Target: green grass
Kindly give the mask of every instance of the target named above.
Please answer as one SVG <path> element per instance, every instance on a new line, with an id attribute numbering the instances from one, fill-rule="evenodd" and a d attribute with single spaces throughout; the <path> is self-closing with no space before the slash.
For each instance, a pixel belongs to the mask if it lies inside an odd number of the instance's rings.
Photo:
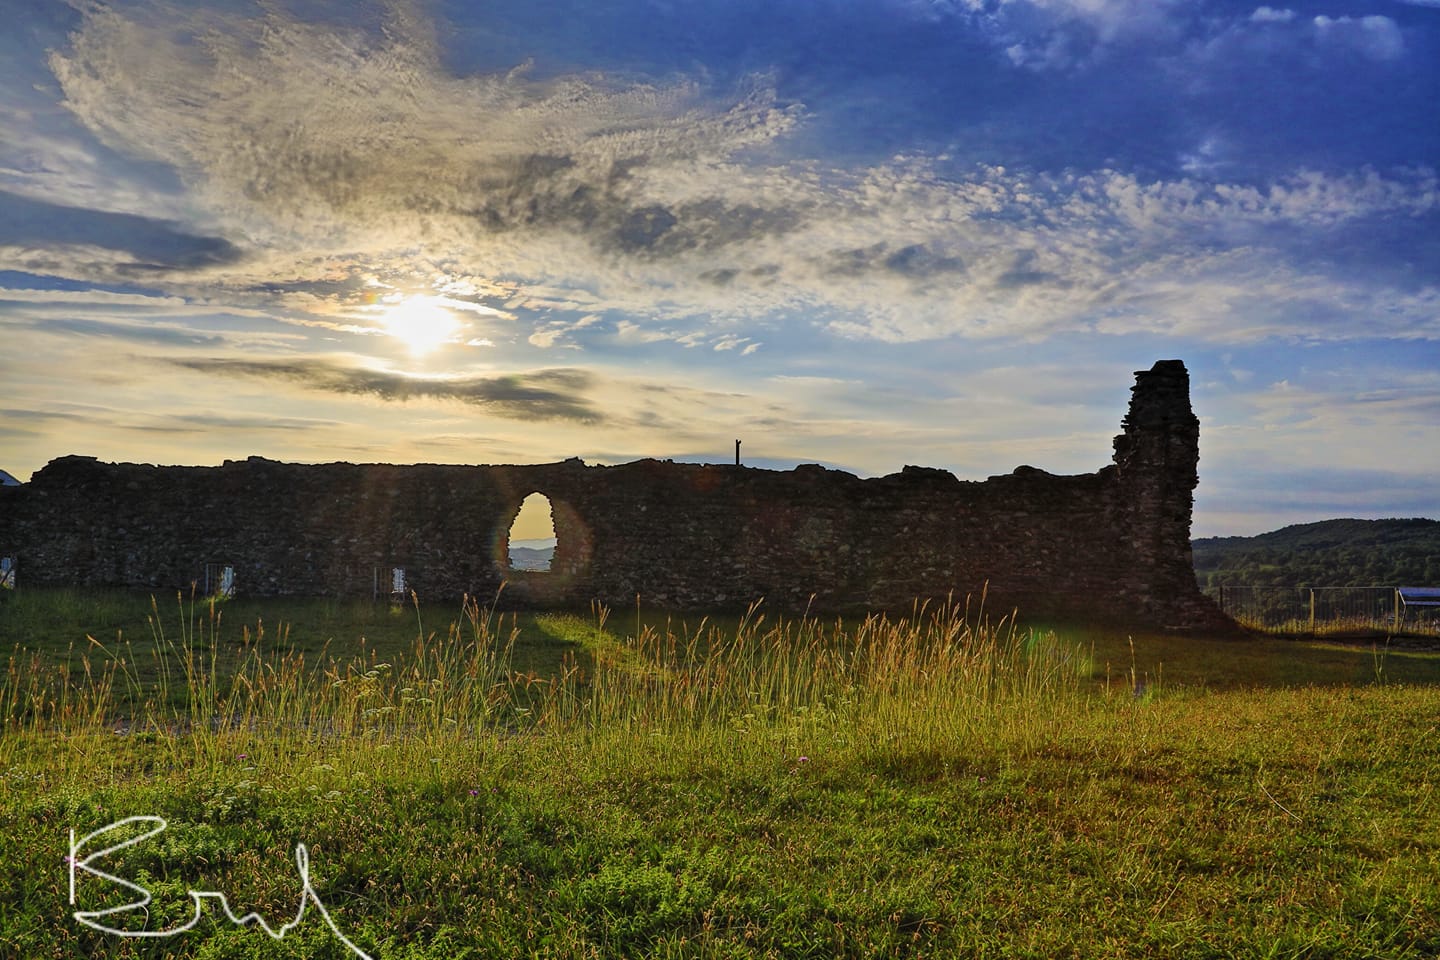
<path id="1" fill-rule="evenodd" d="M 208 918 L 187 935 L 152 942 L 102 935 L 75 922 L 70 911 L 117 905 L 126 898 L 98 878 L 82 878 L 79 905 L 68 904 L 68 830 L 83 834 L 135 814 L 167 817 L 165 834 L 112 856 L 105 869 L 147 884 L 151 930 L 188 918 L 187 889 L 225 892 L 237 911 L 258 910 L 274 925 L 293 917 L 299 892 L 294 844 L 307 844 L 313 885 L 342 931 L 374 957 L 1432 957 L 1440 952 L 1440 729 L 1434 658 L 1374 649 L 988 627 L 944 606 L 898 620 L 770 622 L 759 612 L 701 623 L 631 612 L 497 617 L 476 606 L 450 612 L 279 603 L 155 606 L 121 597 L 53 596 L 23 592 L 0 609 L 0 636 L 18 649 L 0 693 L 0 957 L 346 957 L 351 955 L 314 913 L 282 942 Z M 101 629 L 124 664 L 80 639 Z"/>
<path id="2" fill-rule="evenodd" d="M 1372 640 L 1342 643 L 1324 639 L 1286 639 L 1259 634 L 1243 639 L 1210 639 L 1181 634 L 1126 634 L 1114 631 L 1062 627 L 1055 630 L 1063 642 L 1073 643 L 1091 651 L 1095 680 L 1112 686 L 1128 682 L 1132 669 L 1139 680 L 1168 689 L 1191 688 L 1214 691 L 1371 684 L 1440 684 L 1440 652 L 1399 645 L 1380 637 Z"/>
<path id="3" fill-rule="evenodd" d="M 346 660 L 369 652 L 384 660 L 408 653 L 418 638 L 442 638 L 465 617 L 461 604 L 420 610 L 415 603 L 397 604 L 356 600 L 269 598 L 238 598 L 217 602 L 188 593 L 165 595 L 107 590 L 60 589 L 15 591 L 0 595 L 0 643 L 6 651 L 18 647 L 50 654 L 98 649 L 129 650 L 130 667 L 148 679 L 157 667 L 153 649 L 169 642 L 219 645 L 222 653 L 240 651 L 250 642 L 312 659 L 332 656 Z M 534 632 L 535 615 L 506 614 L 503 630 L 522 629 L 512 654 L 518 669 L 551 669 L 559 659 L 553 639 Z M 503 629 L 497 614 L 495 630 Z"/>

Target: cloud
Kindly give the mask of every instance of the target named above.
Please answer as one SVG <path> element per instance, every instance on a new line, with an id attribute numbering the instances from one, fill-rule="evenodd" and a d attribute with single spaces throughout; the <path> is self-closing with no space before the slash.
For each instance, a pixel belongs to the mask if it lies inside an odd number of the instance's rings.
<path id="1" fill-rule="evenodd" d="M 271 431 L 294 432 L 329 431 L 341 425 L 338 421 L 314 418 L 243 416 L 198 413 L 200 414 L 173 414 L 158 418 L 153 422 L 131 424 L 130 429 L 146 432 L 201 435 L 206 436 L 237 431 L 252 431 L 267 433 Z"/>
<path id="2" fill-rule="evenodd" d="M 1249 19 L 1254 22 L 1269 23 L 1283 23 L 1292 21 L 1296 15 L 1294 11 L 1289 9 L 1276 9 L 1266 6 L 1262 6 L 1255 9 Z"/>
<path id="3" fill-rule="evenodd" d="M 1301 479 L 1313 473 L 1317 478 L 1334 475 L 1336 462 L 1381 465 L 1393 482 L 1373 485 L 1375 491 L 1398 482 L 1426 488 L 1433 505 L 1436 494 L 1432 480 L 1436 467 L 1433 445 L 1428 442 L 1440 410 L 1440 376 L 1429 370 L 1402 371 L 1368 367 L 1348 367 L 1343 360 L 1333 366 L 1273 382 L 1255 391 L 1243 386 L 1215 391 L 1239 404 L 1220 424 L 1206 423 L 1201 430 L 1207 438 L 1203 460 L 1219 481 L 1221 497 L 1248 487 L 1252 493 L 1271 488 L 1282 489 L 1287 497 L 1297 498 L 1320 482 Z M 1288 487 L 1266 477 L 1293 477 Z"/>
<path id="4" fill-rule="evenodd" d="M 192 235 L 173 224 L 129 214 L 104 212 L 64 206 L 0 190 L 0 246 L 22 243 L 35 246 L 62 248 L 90 247 L 114 251 L 119 255 L 114 270 L 133 279 L 157 272 L 182 272 L 233 264 L 241 258 L 241 251 L 222 237 Z"/>
<path id="5" fill-rule="evenodd" d="M 495 377 L 460 377 L 438 378 L 417 377 L 386 371 L 349 368 L 324 360 L 273 361 L 217 358 L 169 359 L 172 365 L 204 374 L 281 380 L 296 383 L 310 389 L 348 395 L 372 396 L 389 403 L 413 400 L 452 400 L 479 406 L 498 416 L 515 419 L 560 420 L 589 424 L 600 423 L 606 418 L 586 402 L 583 395 L 592 383 L 592 375 L 582 370 L 558 369 Z"/>
<path id="6" fill-rule="evenodd" d="M 536 329 L 528 338 L 528 343 L 542 349 L 548 349 L 558 344 L 577 349 L 578 345 L 567 341 L 569 337 L 580 331 L 594 326 L 600 323 L 602 318 L 595 314 L 589 314 L 574 321 L 564 320 L 550 321 L 539 324 Z"/>
<path id="7" fill-rule="evenodd" d="M 616 336 L 618 341 L 622 343 L 639 344 L 649 344 L 665 342 L 677 339 L 678 335 L 672 332 L 650 328 L 646 328 L 632 321 L 626 320 L 619 320 L 616 325 Z"/>
<path id="8" fill-rule="evenodd" d="M 7 328 L 16 335 L 23 330 L 51 341 L 74 338 L 116 340 L 169 346 L 224 347 L 235 349 L 292 348 L 306 338 L 297 333 L 254 326 L 255 319 L 269 319 L 271 315 L 231 305 L 189 300 L 181 297 L 94 289 L 14 288 L 0 286 L 0 328 Z"/>
<path id="9" fill-rule="evenodd" d="M 337 421 L 315 418 L 303 418 L 280 416 L 247 416 L 207 413 L 176 413 L 156 414 L 100 405 L 65 402 L 56 402 L 37 408 L 20 408 L 0 409 L 0 421 L 8 423 L 38 423 L 61 422 L 111 429 L 155 433 L 207 435 L 217 431 L 263 431 L 302 432 L 316 430 L 330 430 L 340 425 Z"/>
<path id="10" fill-rule="evenodd" d="M 1297 385 L 1287 380 L 1278 381 L 1252 399 L 1255 406 L 1255 419 L 1262 427 L 1282 423 L 1302 423 L 1334 430 L 1341 428 L 1360 434 L 1382 422 L 1388 431 L 1428 430 L 1440 417 L 1440 373 L 1360 369 L 1334 372 L 1316 384 Z M 1410 454 L 1397 450 L 1394 457 L 1397 461 Z M 1381 443 L 1395 439 L 1392 435 Z"/>
<path id="11" fill-rule="evenodd" d="M 56 318 L 52 317 L 23 324 L 10 320 L 0 320 L 0 325 L 14 327 L 24 325 L 52 334 L 72 334 L 84 337 L 98 337 L 158 344 L 186 346 L 223 346 L 231 342 L 227 336 L 191 330 L 177 325 L 126 321 L 113 318 L 84 319 L 72 317 Z"/>
<path id="12" fill-rule="evenodd" d="M 257 19 L 189 6 L 154 5 L 140 10 L 96 6 L 50 64 L 74 117 L 115 151 L 172 168 L 187 184 L 205 231 L 147 223 L 166 290 L 187 293 L 219 288 L 257 307 L 277 280 L 302 288 L 377 262 L 397 276 L 470 284 L 493 312 L 547 314 L 528 336 L 537 348 L 577 345 L 564 313 L 623 316 L 621 340 L 713 345 L 743 326 L 803 319 L 843 336 L 902 341 L 962 336 L 1042 338 L 1060 330 L 1189 334 L 1219 340 L 1291 335 L 1351 337 L 1353 322 L 1311 322 L 1311 304 L 1345 303 L 1382 317 L 1387 333 L 1433 337 L 1433 267 L 1427 264 L 1403 292 L 1372 276 L 1339 276 L 1318 268 L 1313 253 L 1367 217 L 1367 249 L 1384 249 L 1388 222 L 1437 216 L 1433 173 L 1302 173 L 1233 182 L 1139 177 L 1107 169 L 1038 174 L 1019 168 L 959 165 L 943 155 L 905 155 L 850 169 L 795 156 L 809 110 L 780 96 L 774 78 L 757 74 L 732 85 L 679 77 L 648 81 L 599 73 L 554 76 L 527 65 L 505 73 L 456 75 L 445 67 L 432 26 L 397 8 L 344 25 L 302 21 L 269 4 Z M 1126 0 L 934 4 L 927 16 L 999 18 L 988 29 L 1042 38 L 1058 29 L 1103 46 L 1175 30 L 1182 6 Z M 21 269 L 66 276 L 119 277 L 129 268 L 124 256 L 66 234 L 8 247 Z M 1373 56 L 1393 53 L 1387 18 L 1329 19 L 1322 31 Z M 344 326 L 353 291 L 316 296 L 290 323 Z M 1243 25 L 1251 34 L 1301 29 L 1262 6 Z M 1191 165 L 1198 174 L 1224 169 L 1208 159 Z"/>
<path id="13" fill-rule="evenodd" d="M 1437 468 L 1435 448 L 1430 440 L 1440 409 L 1440 374 L 1403 348 L 1396 348 L 1389 363 L 1379 358 L 1356 362 L 1364 354 L 1344 348 L 1309 348 L 1284 379 L 1253 383 L 1207 382 L 1197 394 L 1197 407 L 1208 407 L 1212 413 L 1202 412 L 1201 486 L 1197 494 L 1197 531 L 1251 533 L 1283 524 L 1342 516 L 1437 515 L 1440 495 L 1433 481 Z"/>
<path id="14" fill-rule="evenodd" d="M 172 165 L 232 218 L 271 231 L 277 226 L 319 237 L 361 226 L 383 232 L 397 213 L 420 220 L 438 215 L 466 218 L 490 234 L 525 228 L 560 228 L 583 223 L 646 246 L 662 225 L 648 222 L 646 207 L 627 204 L 615 189 L 638 167 L 665 159 L 724 154 L 769 140 L 794 124 L 794 113 L 776 106 L 773 93 L 759 86 L 729 108 L 711 103 L 692 82 L 622 84 L 600 75 L 540 80 L 521 69 L 499 76 L 458 78 L 442 71 L 432 37 L 412 20 L 392 18 L 380 34 L 291 19 L 272 8 L 259 20 L 158 4 L 127 16 L 108 8 L 91 9 L 70 53 L 55 53 L 50 63 L 75 115 L 113 146 Z"/>
<path id="15" fill-rule="evenodd" d="M 1336 18 L 1320 15 L 1313 19 L 1314 28 L 1321 44 L 1332 44 L 1357 51 L 1369 58 L 1378 61 L 1394 61 L 1402 58 L 1406 52 L 1404 38 L 1397 23 L 1388 17 L 1377 15 L 1354 18 L 1346 16 Z"/>
<path id="16" fill-rule="evenodd" d="M 158 312 L 188 309 L 190 305 L 183 298 L 136 293 L 125 293 L 93 289 L 85 290 L 21 288 L 0 287 L 0 302 L 32 305 L 38 307 L 43 305 L 64 309 L 71 309 L 77 304 L 99 306 L 112 310 L 122 310 L 128 308 L 141 308 L 148 312 Z"/>
<path id="17" fill-rule="evenodd" d="M 1186 6 L 1176 0 L 1001 0 L 997 3 L 983 0 L 961 0 L 950 7 L 967 18 L 1000 49 L 1014 66 L 1040 71 L 1082 69 L 1107 59 L 1116 48 L 1137 45 L 1151 47 L 1176 40 L 1183 32 Z"/>
<path id="18" fill-rule="evenodd" d="M 1243 64 L 1250 73 L 1260 63 L 1273 74 L 1266 81 L 1295 82 L 1297 73 L 1316 74 L 1317 78 L 1332 83 L 1338 78 L 1322 75 L 1334 73 L 1337 59 L 1353 53 L 1379 66 L 1402 60 L 1408 52 L 1404 33 L 1396 21 L 1382 15 L 1299 18 L 1293 10 L 1260 6 L 1247 19 L 1230 22 L 1206 37 L 1191 40 L 1188 55 L 1193 64 L 1206 64 L 1210 66 L 1191 81 L 1206 85 L 1224 85 L 1228 78 L 1225 71 Z M 1269 58 L 1268 62 L 1254 59 L 1263 56 Z"/>
<path id="19" fill-rule="evenodd" d="M 1440 505 L 1428 476 L 1385 470 L 1361 470 L 1321 466 L 1301 471 L 1278 468 L 1258 468 L 1230 475 L 1230 483 L 1203 479 L 1196 498 L 1194 537 L 1252 535 L 1295 523 L 1304 523 L 1340 517 L 1366 519 L 1433 517 L 1440 513 Z"/>

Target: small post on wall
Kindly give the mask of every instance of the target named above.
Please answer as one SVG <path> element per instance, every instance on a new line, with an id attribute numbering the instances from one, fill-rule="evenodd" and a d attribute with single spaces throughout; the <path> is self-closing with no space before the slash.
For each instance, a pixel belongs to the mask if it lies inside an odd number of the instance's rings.
<path id="1" fill-rule="evenodd" d="M 735 439 L 735 466 L 741 466 L 740 448 L 741 444 L 741 439 Z"/>

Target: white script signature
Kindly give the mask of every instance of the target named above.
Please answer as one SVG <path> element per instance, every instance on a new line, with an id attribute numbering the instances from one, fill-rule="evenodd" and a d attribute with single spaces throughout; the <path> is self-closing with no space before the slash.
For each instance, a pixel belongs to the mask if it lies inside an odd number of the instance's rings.
<path id="1" fill-rule="evenodd" d="M 312 903 L 336 937 L 361 960 L 374 960 L 340 932 L 311 884 L 309 873 L 309 854 L 303 842 L 295 845 L 295 861 L 302 884 L 300 902 L 293 920 L 274 930 L 256 911 L 236 917 L 223 893 L 190 889 L 188 893 L 194 903 L 194 916 L 183 925 L 163 930 L 120 930 L 98 921 L 113 914 L 146 910 L 152 898 L 150 892 L 138 884 L 96 868 L 92 862 L 156 836 L 167 829 L 168 823 L 160 816 L 131 816 L 91 832 L 77 842 L 74 829 L 70 829 L 69 872 L 69 903 L 76 905 L 76 874 L 80 871 L 123 887 L 141 896 L 139 900 L 101 910 L 87 911 L 77 910 L 72 914 L 77 921 L 103 933 L 126 938 L 160 938 L 173 936 L 191 930 L 201 920 L 204 899 L 216 899 L 228 920 L 239 926 L 256 925 L 274 940 L 280 940 L 303 920 L 308 904 Z M 93 840 L 133 824 L 153 824 L 153 829 L 79 858 L 79 853 Z"/>

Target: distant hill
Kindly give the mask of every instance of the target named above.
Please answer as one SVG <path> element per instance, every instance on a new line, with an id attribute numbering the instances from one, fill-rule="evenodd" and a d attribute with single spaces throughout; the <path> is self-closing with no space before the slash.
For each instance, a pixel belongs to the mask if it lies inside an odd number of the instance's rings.
<path id="1" fill-rule="evenodd" d="M 518 546 L 512 543 L 510 547 L 510 560 L 512 569 L 527 571 L 549 571 L 554 551 L 554 546 L 539 547 Z"/>
<path id="2" fill-rule="evenodd" d="M 1257 536 L 1203 538 L 1192 541 L 1195 574 L 1202 590 L 1224 585 L 1277 587 L 1326 586 L 1440 586 L 1440 521 L 1425 519 L 1398 519 L 1376 520 L 1339 519 L 1290 526 Z"/>

